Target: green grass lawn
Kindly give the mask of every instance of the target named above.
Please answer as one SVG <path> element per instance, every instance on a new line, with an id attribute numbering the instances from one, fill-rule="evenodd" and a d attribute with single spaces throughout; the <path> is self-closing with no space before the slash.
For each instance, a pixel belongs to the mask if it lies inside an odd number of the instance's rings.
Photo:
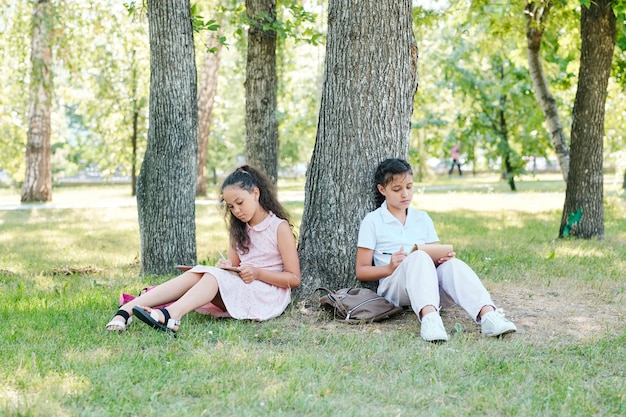
<path id="1" fill-rule="evenodd" d="M 0 289 L 5 302 L 0 307 L 0 416 L 18 416 L 518 416 L 587 416 L 626 415 L 626 298 L 626 211 L 623 195 L 607 195 L 604 241 L 556 240 L 563 186 L 539 181 L 515 195 L 497 188 L 475 189 L 490 181 L 440 178 L 416 195 L 416 206 L 429 209 L 443 242 L 453 243 L 460 257 L 474 267 L 495 299 L 518 326 L 519 332 L 502 339 L 481 338 L 478 327 L 456 308 L 441 314 L 452 340 L 440 346 L 420 340 L 418 321 L 411 312 L 377 325 L 347 326 L 335 323 L 313 303 L 295 302 L 282 317 L 262 323 L 215 319 L 192 312 L 183 321 L 179 337 L 175 339 L 135 322 L 121 336 L 104 331 L 121 292 L 135 293 L 168 277 L 140 277 L 138 264 L 139 244 L 136 208 L 131 206 L 73 209 L 37 209 L 0 212 Z M 228 243 L 221 215 L 213 204 L 197 205 L 198 258 L 213 263 Z M 98 200 L 102 196 L 128 199 L 123 187 L 75 188 L 55 190 L 55 203 Z M 544 209 L 514 203 L 534 199 L 539 192 L 558 201 Z M 489 195 L 509 206 L 478 209 Z M 287 203 L 299 224 L 302 202 Z M 467 207 L 440 206 L 446 200 L 462 200 Z M 457 187 L 436 191 L 431 186 Z"/>

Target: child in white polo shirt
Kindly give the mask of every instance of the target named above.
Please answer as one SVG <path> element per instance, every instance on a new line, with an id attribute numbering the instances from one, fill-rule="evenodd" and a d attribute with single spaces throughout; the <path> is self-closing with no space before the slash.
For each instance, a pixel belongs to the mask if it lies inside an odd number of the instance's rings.
<path id="1" fill-rule="evenodd" d="M 397 305 L 411 306 L 421 322 L 420 336 L 426 341 L 439 342 L 449 340 L 439 313 L 440 307 L 455 304 L 464 309 L 481 327 L 482 333 L 488 336 L 499 336 L 517 331 L 516 326 L 504 317 L 503 313 L 496 308 L 488 292 L 474 271 L 464 262 L 456 258 L 454 251 L 434 261 L 427 253 L 421 250 L 408 253 L 414 245 L 439 243 L 433 222 L 427 213 L 411 207 L 413 192 L 413 174 L 411 166 L 404 159 L 390 158 L 379 164 L 374 177 L 377 209 L 366 215 L 361 224 L 359 232 L 356 265 L 356 277 L 362 281 L 379 281 L 378 294 Z"/>

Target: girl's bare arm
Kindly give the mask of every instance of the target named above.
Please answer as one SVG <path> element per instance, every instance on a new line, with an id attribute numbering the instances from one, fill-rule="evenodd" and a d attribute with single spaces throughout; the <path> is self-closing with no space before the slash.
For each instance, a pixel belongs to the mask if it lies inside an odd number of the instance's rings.
<path id="1" fill-rule="evenodd" d="M 287 222 L 282 222 L 279 226 L 277 231 L 278 245 L 278 249 L 284 265 L 284 272 L 271 271 L 259 268 L 243 266 L 242 271 L 239 275 L 246 282 L 251 282 L 254 280 L 260 280 L 272 285 L 284 288 L 297 288 L 300 284 L 300 267 L 295 238 L 290 227 Z"/>
<path id="2" fill-rule="evenodd" d="M 392 261 L 389 265 L 374 266 L 372 265 L 374 252 L 372 249 L 357 247 L 356 266 L 356 277 L 361 281 L 375 281 L 388 276 L 391 275 L 397 266 L 406 255 L 402 250 L 392 255 Z M 394 263 L 394 257 L 400 262 Z"/>

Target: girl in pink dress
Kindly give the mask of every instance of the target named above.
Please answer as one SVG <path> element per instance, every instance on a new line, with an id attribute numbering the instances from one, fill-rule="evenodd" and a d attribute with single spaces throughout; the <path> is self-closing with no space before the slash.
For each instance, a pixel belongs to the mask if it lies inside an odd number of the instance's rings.
<path id="1" fill-rule="evenodd" d="M 247 165 L 237 169 L 225 179 L 221 189 L 221 198 L 225 205 L 230 238 L 228 260 L 220 259 L 215 267 L 198 265 L 167 282 L 162 284 L 121 306 L 106 328 L 113 331 L 124 331 L 133 313 L 139 319 L 155 329 L 176 334 L 182 317 L 191 311 L 211 303 L 237 319 L 267 320 L 281 315 L 291 300 L 291 289 L 300 286 L 300 270 L 295 238 L 286 212 L 277 199 L 274 184 L 261 172 Z M 165 308 L 150 307 L 171 303 Z"/>

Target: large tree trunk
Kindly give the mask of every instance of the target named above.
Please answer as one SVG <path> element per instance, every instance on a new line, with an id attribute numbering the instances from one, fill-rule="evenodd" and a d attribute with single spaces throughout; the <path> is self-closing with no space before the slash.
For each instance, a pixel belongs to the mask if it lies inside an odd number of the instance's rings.
<path id="1" fill-rule="evenodd" d="M 610 0 L 598 0 L 591 3 L 589 8 L 582 6 L 581 21 L 581 36 L 582 42 L 579 78 L 573 113 L 570 169 L 567 183 L 565 201 L 561 222 L 559 236 L 564 237 L 569 235 L 586 239 L 595 238 L 604 239 L 603 182 L 603 147 L 605 106 L 608 82 L 616 37 L 616 19 L 612 9 Z"/>
<path id="2" fill-rule="evenodd" d="M 299 290 L 300 296 L 307 296 L 320 285 L 337 288 L 356 284 L 355 264 L 358 229 L 365 214 L 374 209 L 373 190 L 373 174 L 377 165 L 387 157 L 407 157 L 414 97 L 417 87 L 417 47 L 412 29 L 411 0 L 365 0 L 357 3 L 347 0 L 329 0 L 328 33 L 324 80 L 316 141 L 307 175 L 304 210 L 300 233 L 299 252 L 302 265 L 302 285 Z"/>
<path id="3" fill-rule="evenodd" d="M 555 98 L 550 92 L 546 78 L 544 74 L 540 56 L 540 50 L 545 27 L 545 23 L 552 5 L 552 1 L 531 1 L 527 3 L 525 15 L 527 19 L 526 31 L 527 45 L 527 54 L 529 65 L 529 70 L 533 85 L 536 97 L 542 109 L 554 149 L 558 159 L 564 181 L 567 182 L 570 160 L 570 155 L 566 139 L 558 112 Z"/>
<path id="4" fill-rule="evenodd" d="M 278 130 L 276 116 L 277 75 L 276 70 L 276 32 L 270 29 L 264 30 L 264 25 L 272 24 L 276 18 L 276 0 L 246 0 L 246 9 L 247 15 L 251 22 L 248 33 L 248 46 L 245 88 L 246 104 L 246 157 L 249 164 L 263 170 L 275 183 L 277 179 L 278 149 Z"/>
<path id="5" fill-rule="evenodd" d="M 200 78 L 200 86 L 198 92 L 198 123 L 199 127 L 198 138 L 198 161 L 196 183 L 196 196 L 207 196 L 207 184 L 206 171 L 208 144 L 211 128 L 212 112 L 218 85 L 218 75 L 220 59 L 221 44 L 212 32 L 208 34 L 207 44 L 207 48 L 215 48 L 215 52 L 205 52 Z"/>
<path id="6" fill-rule="evenodd" d="M 31 82 L 30 87 L 25 176 L 21 191 L 21 202 L 50 201 L 52 197 L 51 156 L 51 146 L 50 142 L 51 130 L 51 98 L 53 89 L 51 68 L 52 62 L 51 40 L 52 36 L 53 7 L 49 0 L 37 0 L 35 4 L 32 18 L 33 26 L 31 57 Z"/>
<path id="7" fill-rule="evenodd" d="M 194 264 L 196 259 L 195 216 L 195 196 L 198 124 L 197 89 L 193 36 L 189 5 L 189 1 L 162 0 L 148 2 L 149 11 L 150 61 L 151 69 L 148 143 L 137 184 L 137 197 L 141 244 L 142 274 L 159 274 L 173 272 L 176 264 Z"/>

